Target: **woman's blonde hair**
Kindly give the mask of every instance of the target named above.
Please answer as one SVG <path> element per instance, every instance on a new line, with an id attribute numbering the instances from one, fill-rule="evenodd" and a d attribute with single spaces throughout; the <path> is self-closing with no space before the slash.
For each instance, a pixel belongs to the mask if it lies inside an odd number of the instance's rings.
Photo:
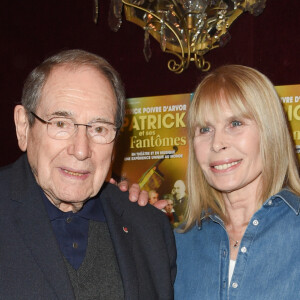
<path id="1" fill-rule="evenodd" d="M 260 133 L 260 148 L 263 168 L 261 189 L 259 193 L 259 206 L 271 196 L 279 192 L 283 187 L 287 187 L 300 196 L 300 182 L 298 170 L 298 163 L 295 153 L 295 148 L 290 135 L 285 114 L 278 96 L 273 85 L 267 77 L 256 70 L 249 67 L 238 65 L 227 65 L 219 68 L 207 75 L 196 89 L 189 111 L 188 123 L 189 131 L 189 160 L 187 176 L 189 198 L 186 213 L 186 224 L 183 229 L 184 232 L 193 226 L 196 221 L 201 222 L 201 217 L 214 213 L 218 214 L 226 223 L 226 213 L 221 193 L 209 185 L 197 161 L 193 144 L 196 125 L 203 124 L 207 113 L 216 113 L 222 109 L 225 100 L 233 111 L 256 122 Z"/>

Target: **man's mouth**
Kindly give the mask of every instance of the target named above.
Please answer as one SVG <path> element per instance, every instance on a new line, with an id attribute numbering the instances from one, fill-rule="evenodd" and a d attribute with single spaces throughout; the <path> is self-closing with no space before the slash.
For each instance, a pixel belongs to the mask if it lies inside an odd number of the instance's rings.
<path id="1" fill-rule="evenodd" d="M 64 169 L 62 169 L 63 172 L 71 176 L 81 177 L 89 175 L 88 174 L 88 172 L 77 172 Z"/>
<path id="2" fill-rule="evenodd" d="M 80 173 L 74 172 L 66 170 L 62 170 L 65 172 L 71 175 L 77 176 L 81 176 L 84 174 Z"/>

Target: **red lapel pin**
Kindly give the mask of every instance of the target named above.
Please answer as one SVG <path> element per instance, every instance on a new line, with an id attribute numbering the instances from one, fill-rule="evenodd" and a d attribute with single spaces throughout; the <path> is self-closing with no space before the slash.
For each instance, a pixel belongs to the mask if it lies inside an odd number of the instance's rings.
<path id="1" fill-rule="evenodd" d="M 128 233 L 128 228 L 123 226 L 123 231 L 126 233 Z"/>

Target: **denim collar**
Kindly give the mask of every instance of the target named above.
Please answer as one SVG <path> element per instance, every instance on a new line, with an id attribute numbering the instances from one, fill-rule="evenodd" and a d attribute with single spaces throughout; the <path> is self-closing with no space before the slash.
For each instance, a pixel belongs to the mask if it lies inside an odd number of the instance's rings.
<path id="1" fill-rule="evenodd" d="M 264 202 L 263 206 L 270 206 L 270 199 L 272 204 L 272 205 L 276 205 L 278 203 L 282 200 L 283 201 L 294 211 L 296 215 L 299 215 L 300 211 L 300 197 L 291 192 L 289 189 L 285 188 L 286 189 L 283 189 L 278 193 L 272 196 Z M 212 214 L 208 217 L 213 221 L 218 223 L 223 226 L 223 222 L 219 216 L 215 214 Z M 196 227 L 200 230 L 202 226 L 201 222 L 205 220 L 205 215 L 204 211 L 201 215 L 201 217 L 200 222 L 196 221 Z"/>
<path id="2" fill-rule="evenodd" d="M 273 201 L 277 201 L 280 199 L 284 201 L 295 213 L 297 215 L 299 215 L 300 211 L 300 197 L 291 192 L 289 189 L 285 188 L 280 191 L 280 192 L 273 196 L 272 196 L 263 204 L 264 206 L 268 204 L 270 200 Z"/>

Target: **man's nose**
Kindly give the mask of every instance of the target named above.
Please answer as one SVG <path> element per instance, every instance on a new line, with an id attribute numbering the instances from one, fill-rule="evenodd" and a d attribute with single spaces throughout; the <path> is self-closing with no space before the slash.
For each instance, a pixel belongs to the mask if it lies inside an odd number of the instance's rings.
<path id="1" fill-rule="evenodd" d="M 87 134 L 87 127 L 85 126 L 78 126 L 78 127 L 75 133 L 70 139 L 70 144 L 68 150 L 68 154 L 73 155 L 79 160 L 84 160 L 90 157 L 91 157 L 91 149 L 90 144 L 91 142 Z"/>

